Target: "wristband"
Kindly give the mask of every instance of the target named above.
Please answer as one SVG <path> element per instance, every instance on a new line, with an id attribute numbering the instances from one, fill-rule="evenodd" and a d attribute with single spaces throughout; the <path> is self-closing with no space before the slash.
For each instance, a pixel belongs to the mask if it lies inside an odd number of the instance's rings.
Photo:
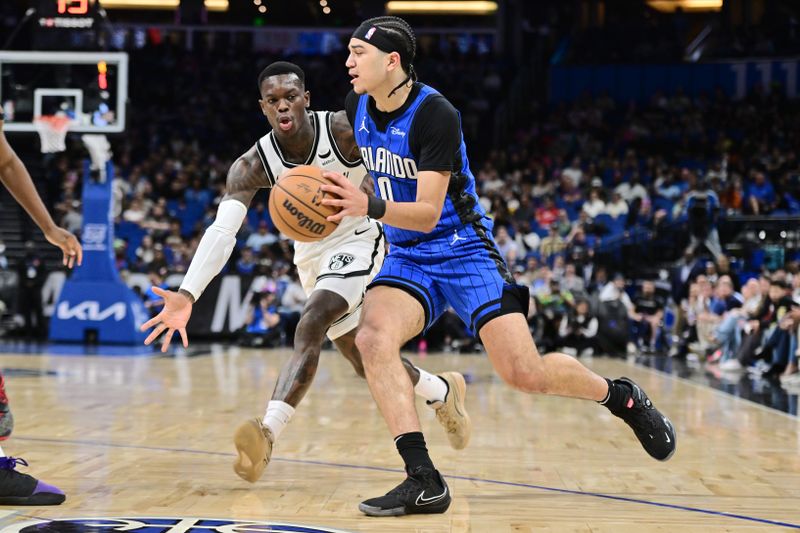
<path id="1" fill-rule="evenodd" d="M 367 215 L 371 218 L 377 220 L 381 219 L 385 215 L 386 207 L 386 201 L 382 199 L 375 196 L 368 196 L 368 204 Z"/>

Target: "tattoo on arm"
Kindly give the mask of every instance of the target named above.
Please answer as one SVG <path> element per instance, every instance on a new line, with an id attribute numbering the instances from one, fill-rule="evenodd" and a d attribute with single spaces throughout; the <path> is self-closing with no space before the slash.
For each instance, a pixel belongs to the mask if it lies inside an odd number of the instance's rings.
<path id="1" fill-rule="evenodd" d="M 265 170 L 255 150 L 255 146 L 238 158 L 232 165 L 228 173 L 226 184 L 226 194 L 224 199 L 234 199 L 242 202 L 245 206 L 249 206 L 258 189 L 269 187 L 270 183 Z"/>
<path id="2" fill-rule="evenodd" d="M 361 161 L 361 153 L 355 139 L 353 130 L 347 118 L 346 112 L 343 110 L 335 113 L 332 118 L 331 123 L 331 127 L 337 146 L 342 154 L 351 162 Z"/>

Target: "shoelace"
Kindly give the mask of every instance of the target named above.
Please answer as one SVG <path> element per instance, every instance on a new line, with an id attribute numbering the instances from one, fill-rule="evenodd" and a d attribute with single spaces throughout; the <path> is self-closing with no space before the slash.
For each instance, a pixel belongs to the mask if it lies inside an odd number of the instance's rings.
<path id="1" fill-rule="evenodd" d="M 402 483 L 387 493 L 387 495 L 393 495 L 404 496 L 413 494 L 419 491 L 420 483 L 409 475 Z"/>
<path id="2" fill-rule="evenodd" d="M 444 411 L 445 407 L 442 407 L 436 410 L 436 415 L 439 420 L 445 419 L 444 420 L 447 432 L 451 434 L 457 433 L 460 425 L 458 420 Z"/>
<path id="3" fill-rule="evenodd" d="M 636 415 L 628 420 L 629 424 L 637 431 L 646 431 L 649 435 L 659 430 L 657 419 L 652 414 L 653 410 L 652 405 L 640 390 L 638 396 L 635 391 L 632 395 L 634 401 L 634 405 L 633 409 L 637 410 Z"/>
<path id="4" fill-rule="evenodd" d="M 29 466 L 26 460 L 21 458 L 7 457 L 0 457 L 0 469 L 9 470 L 15 470 L 18 463 L 24 466 Z"/>

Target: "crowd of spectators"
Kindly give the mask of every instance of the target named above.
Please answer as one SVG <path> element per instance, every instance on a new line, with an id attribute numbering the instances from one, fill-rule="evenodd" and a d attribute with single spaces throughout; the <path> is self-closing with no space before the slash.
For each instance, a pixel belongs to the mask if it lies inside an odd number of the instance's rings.
<path id="1" fill-rule="evenodd" d="M 601 25 L 590 24 L 578 30 L 557 33 L 561 37 L 555 45 L 559 62 L 590 63 L 678 62 L 684 59 L 691 44 L 702 34 L 701 59 L 782 56 L 791 56 L 800 52 L 800 18 L 796 6 L 788 0 L 764 3 L 765 10 L 757 19 L 748 23 L 740 19 L 734 24 L 728 11 L 684 11 L 678 8 L 673 12 L 662 13 L 649 7 L 646 3 L 628 2 L 619 3 L 607 12 Z M 574 22 L 574 14 L 567 5 L 555 22 L 571 27 Z"/>
<path id="2" fill-rule="evenodd" d="M 590 349 L 613 351 L 630 342 L 639 349 L 669 350 L 674 343 L 657 325 L 664 322 L 665 307 L 645 283 L 639 295 L 630 280 L 618 279 L 595 258 L 604 245 L 642 230 L 654 235 L 671 224 L 692 220 L 693 208 L 707 224 L 690 242 L 720 265 L 727 260 L 714 230 L 719 218 L 735 214 L 800 214 L 800 165 L 796 156 L 800 140 L 800 105 L 772 93 L 755 92 L 742 102 L 733 102 L 720 92 L 693 99 L 680 92 L 655 95 L 647 105 L 619 105 L 606 96 L 552 108 L 531 102 L 524 128 L 515 131 L 510 144 L 500 147 L 487 140 L 492 104 L 508 79 L 502 64 L 473 50 L 436 48 L 435 61 L 419 62 L 422 79 L 440 88 L 463 113 L 463 125 L 481 202 L 494 219 L 498 247 L 517 278 L 531 287 L 534 296 L 531 328 L 545 347 L 563 344 L 585 353 Z M 117 173 L 114 184 L 116 225 L 115 257 L 120 272 L 154 272 L 161 276 L 185 272 L 204 229 L 213 221 L 230 163 L 268 129 L 258 110 L 254 77 L 270 59 L 236 51 L 189 55 L 165 43 L 132 53 L 131 124 L 124 136 L 112 140 Z M 255 197 L 236 249 L 224 272 L 262 276 L 273 281 L 291 275 L 292 243 L 277 233 L 266 210 L 266 190 Z M 80 151 L 72 149 L 51 161 L 49 178 L 62 224 L 77 230 L 80 226 Z M 331 67 L 329 57 L 296 58 L 305 68 L 314 108 L 340 109 L 346 89 L 345 70 Z M 460 326 L 451 323 L 441 341 L 449 348 L 464 340 Z M 269 327 L 268 313 L 253 308 L 253 321 Z M 283 291 L 276 283 L 275 298 L 264 305 L 282 307 Z M 461 69 L 480 83 L 457 83 Z M 151 83 L 155 79 L 171 79 L 169 84 Z"/>

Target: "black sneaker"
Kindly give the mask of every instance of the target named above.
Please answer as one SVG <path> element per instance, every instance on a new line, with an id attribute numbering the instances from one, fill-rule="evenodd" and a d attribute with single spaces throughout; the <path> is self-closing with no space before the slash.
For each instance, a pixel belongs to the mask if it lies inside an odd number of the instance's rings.
<path id="1" fill-rule="evenodd" d="M 632 390 L 631 396 L 626 399 L 625 404 L 621 411 L 612 413 L 625 421 L 632 429 L 647 453 L 657 460 L 666 461 L 676 452 L 676 438 L 674 428 L 670 420 L 657 410 L 644 391 L 630 379 L 624 377 L 613 381 L 617 383 L 621 383 Z"/>
<path id="2" fill-rule="evenodd" d="M 58 488 L 40 481 L 29 475 L 15 471 L 16 464 L 29 465 L 25 460 L 11 457 L 0 457 L 0 505 L 28 505 L 35 506 L 58 505 L 65 501 L 65 494 Z"/>
<path id="3" fill-rule="evenodd" d="M 366 500 L 359 505 L 359 510 L 369 516 L 397 516 L 411 514 L 427 514 L 444 513 L 452 502 L 448 486 L 438 471 L 424 466 L 420 466 L 407 473 L 408 477 L 399 485 L 383 496 Z"/>

